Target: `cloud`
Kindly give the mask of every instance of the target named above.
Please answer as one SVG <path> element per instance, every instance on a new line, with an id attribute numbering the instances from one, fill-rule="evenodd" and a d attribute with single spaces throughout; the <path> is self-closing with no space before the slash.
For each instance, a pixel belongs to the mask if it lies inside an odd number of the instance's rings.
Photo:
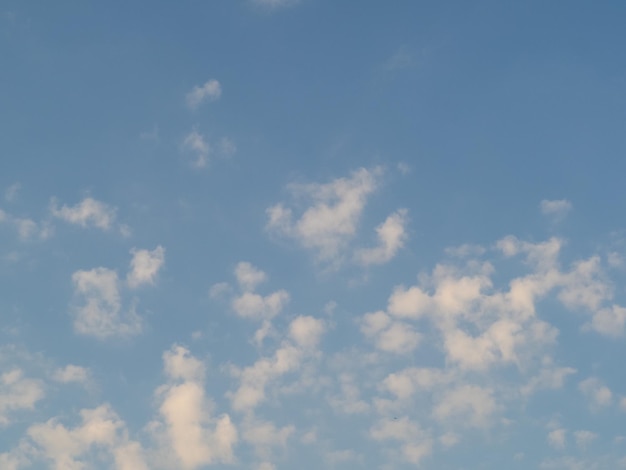
<path id="1" fill-rule="evenodd" d="M 267 275 L 262 271 L 257 268 L 250 263 L 246 262 L 239 262 L 235 269 L 235 276 L 241 288 L 246 291 L 254 291 L 257 285 L 267 281 Z"/>
<path id="2" fill-rule="evenodd" d="M 135 249 L 131 250 L 133 256 L 130 265 L 130 270 L 127 275 L 127 283 L 130 288 L 136 288 L 142 285 L 147 284 L 154 285 L 156 277 L 164 262 L 165 249 L 160 245 L 151 251 L 144 249 L 139 250 Z"/>
<path id="3" fill-rule="evenodd" d="M 195 154 L 195 159 L 191 164 L 196 168 L 203 168 L 207 166 L 209 161 L 208 159 L 211 151 L 211 147 L 202 134 L 200 134 L 195 128 L 184 137 L 181 147 L 183 151 L 190 152 Z"/>
<path id="4" fill-rule="evenodd" d="M 543 215 L 550 217 L 556 222 L 561 221 L 572 210 L 572 206 L 571 202 L 565 199 L 557 200 L 547 200 L 543 199 L 540 204 L 540 208 Z"/>
<path id="5" fill-rule="evenodd" d="M 95 227 L 104 230 L 108 230 L 112 228 L 116 218 L 116 213 L 117 209 L 102 202 L 96 200 L 88 196 L 79 203 L 72 207 L 64 205 L 59 209 L 57 200 L 53 198 L 50 205 L 52 215 L 69 223 L 83 227 Z"/>
<path id="6" fill-rule="evenodd" d="M 43 383 L 39 380 L 25 377 L 23 372 L 19 367 L 0 374 L 0 427 L 8 425 L 11 421 L 8 415 L 19 410 L 32 410 L 37 402 L 41 400 L 44 396 L 44 390 Z"/>
<path id="7" fill-rule="evenodd" d="M 355 256 L 357 263 L 367 266 L 373 264 L 383 264 L 391 260 L 404 245 L 408 237 L 406 233 L 407 213 L 407 209 L 400 209 L 391 215 L 380 225 L 376 229 L 377 237 L 379 241 L 379 245 L 373 248 L 361 249 L 356 251 Z"/>
<path id="8" fill-rule="evenodd" d="M 8 213 L 0 209 L 0 224 L 6 223 L 16 231 L 18 236 L 21 241 L 27 241 L 36 237 L 43 240 L 49 238 L 53 233 L 53 227 L 46 221 L 38 223 L 27 217 L 18 217 Z"/>
<path id="9" fill-rule="evenodd" d="M 460 419 L 465 425 L 475 427 L 485 427 L 489 425 L 498 408 L 493 397 L 493 390 L 475 385 L 463 385 L 459 387 L 445 392 L 432 412 L 436 420 L 443 421 L 453 418 Z"/>
<path id="10" fill-rule="evenodd" d="M 573 433 L 576 441 L 577 446 L 582 449 L 586 449 L 590 443 L 598 437 L 597 434 L 587 430 L 580 430 Z"/>
<path id="11" fill-rule="evenodd" d="M 188 107 L 193 110 L 199 107 L 204 101 L 214 101 L 220 98 L 222 93 L 221 83 L 214 79 L 210 79 L 201 86 L 195 86 L 186 96 L 186 102 Z"/>
<path id="12" fill-rule="evenodd" d="M 403 443 L 400 454 L 402 459 L 416 465 L 423 459 L 431 454 L 433 442 L 426 432 L 422 430 L 419 426 L 404 416 L 403 418 L 397 419 L 382 419 L 370 428 L 370 437 L 377 441 L 395 440 Z"/>
<path id="13" fill-rule="evenodd" d="M 566 445 L 566 430 L 562 428 L 558 428 L 549 432 L 547 438 L 549 445 L 554 448 L 560 450 L 564 449 Z"/>
<path id="14" fill-rule="evenodd" d="M 151 426 L 157 441 L 172 451 L 179 468 L 192 470 L 216 463 L 230 463 L 234 461 L 233 448 L 238 440 L 238 432 L 227 413 L 215 418 L 211 412 L 211 403 L 205 393 L 203 382 L 205 370 L 204 365 L 185 348 L 175 344 L 171 349 L 163 354 L 164 368 L 168 381 L 156 391 L 156 398 L 160 404 L 159 409 L 160 419 Z"/>
<path id="15" fill-rule="evenodd" d="M 62 368 L 56 370 L 53 375 L 53 379 L 58 382 L 63 383 L 75 383 L 86 384 L 89 380 L 90 376 L 90 372 L 88 368 L 83 367 L 70 364 Z"/>
<path id="16" fill-rule="evenodd" d="M 610 389 L 601 382 L 598 378 L 592 377 L 582 381 L 577 385 L 579 389 L 585 397 L 589 400 L 592 407 L 597 408 L 606 407 L 612 404 L 613 399 L 613 395 Z"/>
<path id="17" fill-rule="evenodd" d="M 341 252 L 355 236 L 359 222 L 368 197 L 377 187 L 382 170 L 378 167 L 371 170 L 361 168 L 346 178 L 339 178 L 325 184 L 290 185 L 291 193 L 300 199 L 309 200 L 311 204 L 294 218 L 293 210 L 281 203 L 268 208 L 266 212 L 268 217 L 267 229 L 272 233 L 295 240 L 304 247 L 313 251 L 319 260 L 326 261 L 339 256 Z"/>
<path id="18" fill-rule="evenodd" d="M 137 334 L 141 331 L 141 319 L 136 313 L 133 306 L 125 312 L 122 308 L 121 297 L 119 290 L 119 280 L 116 271 L 101 267 L 88 270 L 78 270 L 71 276 L 74 284 L 74 294 L 78 302 L 74 310 L 74 328 L 77 333 L 103 339 L 116 336 L 129 336 Z"/>

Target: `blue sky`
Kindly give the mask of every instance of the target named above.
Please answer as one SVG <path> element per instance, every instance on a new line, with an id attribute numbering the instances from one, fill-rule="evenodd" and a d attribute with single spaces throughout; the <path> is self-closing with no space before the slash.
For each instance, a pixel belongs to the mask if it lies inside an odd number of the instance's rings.
<path id="1" fill-rule="evenodd" d="M 7 0 L 0 7 L 0 469 L 255 469 L 605 469 L 626 468 L 626 380 L 623 369 L 626 316 L 626 238 L 624 185 L 626 141 L 625 5 L 620 2 L 339 2 L 328 0 L 252 0 L 29 3 Z"/>

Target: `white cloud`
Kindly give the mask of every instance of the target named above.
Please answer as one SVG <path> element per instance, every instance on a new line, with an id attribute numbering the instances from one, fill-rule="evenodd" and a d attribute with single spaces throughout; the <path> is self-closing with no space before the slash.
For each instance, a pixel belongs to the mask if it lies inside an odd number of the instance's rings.
<path id="1" fill-rule="evenodd" d="M 99 459 L 114 455 L 120 470 L 130 470 L 128 464 L 132 456 L 135 465 L 134 469 L 143 470 L 147 468 L 141 456 L 141 451 L 138 444 L 127 440 L 127 432 L 124 423 L 107 403 L 93 409 L 84 409 L 80 411 L 82 423 L 74 428 L 67 428 L 55 419 L 29 427 L 27 434 L 30 439 L 38 450 L 37 454 L 52 464 L 52 468 L 59 470 L 83 470 L 87 465 L 84 459 L 90 457 L 89 453 L 97 448 L 101 451 L 90 456 Z"/>
<path id="2" fill-rule="evenodd" d="M 407 209 L 401 209 L 390 215 L 381 225 L 376 228 L 379 245 L 373 248 L 361 249 L 356 251 L 355 258 L 358 263 L 366 266 L 374 264 L 383 264 L 391 260 L 404 245 L 408 237 L 406 233 L 407 213 Z"/>
<path id="3" fill-rule="evenodd" d="M 380 310 L 379 312 L 369 313 L 364 315 L 361 323 L 361 331 L 368 337 L 374 340 L 376 347 L 382 351 L 398 354 L 407 354 L 413 351 L 418 345 L 421 339 L 421 335 L 410 325 L 406 323 L 391 320 L 389 316 Z"/>
<path id="4" fill-rule="evenodd" d="M 244 291 L 254 291 L 257 286 L 267 280 L 267 275 L 263 272 L 248 262 L 239 262 L 235 269 L 235 275 L 238 283 Z"/>
<path id="5" fill-rule="evenodd" d="M 542 200 L 540 204 L 541 211 L 544 215 L 552 217 L 556 221 L 562 220 L 572 209 L 572 205 L 571 202 L 565 199 L 559 200 Z"/>
<path id="6" fill-rule="evenodd" d="M 160 403 L 159 412 L 162 421 L 153 424 L 152 428 L 157 440 L 172 451 L 178 463 L 177 468 L 192 470 L 216 463 L 230 463 L 234 461 L 233 447 L 238 442 L 238 433 L 229 416 L 224 414 L 216 418 L 212 416 L 210 400 L 206 397 L 203 385 L 204 365 L 182 346 L 175 345 L 163 354 L 165 372 L 169 380 L 157 390 L 156 395 Z"/>
<path id="7" fill-rule="evenodd" d="M 195 128 L 184 137 L 181 148 L 185 151 L 195 154 L 195 159 L 192 163 L 193 166 L 197 168 L 203 168 L 207 166 L 209 161 L 209 155 L 211 151 L 211 147 L 202 134 L 200 134 Z"/>
<path id="8" fill-rule="evenodd" d="M 554 448 L 560 450 L 564 449 L 566 445 L 566 430 L 562 428 L 558 428 L 549 432 L 547 438 L 549 445 Z"/>
<path id="9" fill-rule="evenodd" d="M 258 294 L 250 292 L 245 292 L 232 301 L 232 308 L 240 317 L 255 319 L 271 319 L 280 313 L 289 301 L 289 295 L 285 290 L 280 290 L 266 296 L 262 296 Z"/>
<path id="10" fill-rule="evenodd" d="M 53 379 L 58 382 L 65 383 L 75 383 L 86 384 L 89 380 L 90 376 L 90 372 L 88 368 L 83 367 L 75 365 L 70 364 L 62 368 L 60 368 L 55 371 L 53 375 Z"/>
<path id="11" fill-rule="evenodd" d="M 370 409 L 370 405 L 361 398 L 361 394 L 358 383 L 354 375 L 347 373 L 342 373 L 339 377 L 340 390 L 339 394 L 330 398 L 329 402 L 336 412 L 348 414 L 358 414 L 367 413 Z"/>
<path id="12" fill-rule="evenodd" d="M 611 405 L 613 396 L 612 391 L 598 379 L 594 377 L 591 377 L 582 381 L 577 385 L 579 389 L 590 402 L 591 406 L 595 408 L 604 407 Z"/>
<path id="13" fill-rule="evenodd" d="M 195 86 L 186 96 L 186 100 L 187 104 L 190 109 L 195 109 L 201 105 L 205 101 L 214 101 L 220 98 L 222 91 L 221 84 L 216 79 L 210 79 L 201 86 Z"/>
<path id="14" fill-rule="evenodd" d="M 43 384 L 40 380 L 24 377 L 23 370 L 16 368 L 0 374 L 0 426 L 4 426 L 10 423 L 9 415 L 13 412 L 20 410 L 32 410 L 37 402 L 43 398 L 44 394 L 44 389 Z"/>
<path id="15" fill-rule="evenodd" d="M 462 420 L 462 423 L 468 426 L 479 427 L 485 427 L 491 424 L 494 415 L 498 408 L 493 397 L 493 390 L 474 385 L 463 385 L 445 392 L 436 406 L 433 411 L 433 416 L 440 421 L 444 421 L 455 418 Z"/>
<path id="16" fill-rule="evenodd" d="M 76 271 L 72 276 L 74 287 L 75 297 L 79 300 L 74 310 L 74 328 L 77 333 L 92 336 L 103 339 L 114 336 L 128 336 L 138 334 L 141 330 L 141 320 L 132 307 L 126 311 L 122 310 L 118 276 L 115 271 L 100 267 L 88 271 L 82 270 Z"/>
<path id="17" fill-rule="evenodd" d="M 432 453 L 433 441 L 419 426 L 408 419 L 408 418 L 404 417 L 399 419 L 382 419 L 370 429 L 370 437 L 376 441 L 393 440 L 403 443 L 400 454 L 403 459 L 413 464 L 417 465 L 426 457 Z"/>
<path id="18" fill-rule="evenodd" d="M 268 220 L 267 229 L 274 233 L 295 240 L 304 247 L 315 252 L 319 260 L 327 261 L 337 257 L 354 237 L 368 197 L 376 188 L 382 171 L 378 168 L 372 170 L 362 169 L 353 172 L 349 178 L 340 178 L 324 184 L 290 185 L 291 192 L 300 198 L 309 199 L 312 203 L 294 220 L 293 211 L 282 204 L 278 204 L 267 209 Z"/>
<path id="19" fill-rule="evenodd" d="M 53 216 L 72 224 L 78 225 L 82 227 L 95 227 L 104 230 L 110 230 L 115 222 L 117 209 L 102 202 L 96 200 L 88 196 L 79 203 L 72 207 L 64 205 L 59 209 L 56 199 L 53 198 L 51 202 L 51 212 Z"/>
<path id="20" fill-rule="evenodd" d="M 157 275 L 164 262 L 165 251 L 163 247 L 159 245 L 155 249 L 151 251 L 144 249 L 139 250 L 135 249 L 131 250 L 132 258 L 130 265 L 130 270 L 127 275 L 127 282 L 129 287 L 136 288 L 144 284 L 154 284 Z"/>
<path id="21" fill-rule="evenodd" d="M 300 347 L 308 349 L 316 347 L 325 329 L 325 325 L 323 321 L 310 316 L 299 316 L 291 322 L 289 329 L 289 335 Z"/>

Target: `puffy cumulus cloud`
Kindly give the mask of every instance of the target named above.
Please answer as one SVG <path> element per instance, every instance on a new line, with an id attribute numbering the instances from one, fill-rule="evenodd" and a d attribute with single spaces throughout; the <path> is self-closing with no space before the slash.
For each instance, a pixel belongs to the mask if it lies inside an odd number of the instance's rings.
<path id="1" fill-rule="evenodd" d="M 307 316 L 298 316 L 289 323 L 286 336 L 272 355 L 259 358 L 253 365 L 242 368 L 231 366 L 231 374 L 240 382 L 235 392 L 228 392 L 227 396 L 231 401 L 232 408 L 237 411 L 252 411 L 266 399 L 266 388 L 271 384 L 284 375 L 298 371 L 308 358 L 316 357 L 319 353 L 317 346 L 325 329 L 325 324 L 322 320 Z"/>
<path id="2" fill-rule="evenodd" d="M 348 464 L 351 462 L 359 462 L 359 463 L 363 461 L 363 456 L 351 449 L 345 449 L 341 450 L 337 450 L 326 452 L 324 456 L 325 461 L 332 467 L 334 467 Z"/>
<path id="3" fill-rule="evenodd" d="M 400 457 L 410 463 L 417 465 L 426 457 L 432 453 L 433 441 L 431 437 L 415 423 L 406 417 L 396 419 L 392 419 L 384 418 L 378 421 L 370 430 L 370 437 L 377 441 L 399 441 L 402 445 L 400 452 Z"/>
<path id="4" fill-rule="evenodd" d="M 325 325 L 323 320 L 315 318 L 311 316 L 297 316 L 291 323 L 289 327 L 289 337 L 299 346 L 306 349 L 313 348 L 317 346 L 325 329 Z"/>
<path id="5" fill-rule="evenodd" d="M 36 403 L 44 397 L 44 386 L 41 380 L 25 377 L 22 369 L 15 368 L 0 375 L 0 426 L 6 426 L 11 422 L 10 418 L 10 414 L 21 410 L 30 410 L 34 409 Z"/>
<path id="6" fill-rule="evenodd" d="M 61 383 L 76 383 L 85 384 L 89 381 L 90 377 L 90 370 L 87 368 L 75 365 L 70 364 L 62 368 L 55 370 L 53 377 L 54 380 Z"/>
<path id="7" fill-rule="evenodd" d="M 339 377 L 339 381 L 340 393 L 330 397 L 329 402 L 336 412 L 347 414 L 362 414 L 370 411 L 370 404 L 361 398 L 361 392 L 359 388 L 359 384 L 356 378 L 353 374 L 343 373 Z"/>
<path id="8" fill-rule="evenodd" d="M 53 228 L 49 221 L 45 221 L 38 223 L 31 219 L 26 217 L 15 216 L 0 209 L 0 224 L 5 224 L 13 229 L 17 234 L 20 241 L 29 241 L 35 239 L 45 240 L 53 234 Z"/>
<path id="9" fill-rule="evenodd" d="M 386 313 L 379 311 L 378 312 L 370 313 L 364 315 L 361 325 L 361 330 L 367 337 L 372 339 L 379 350 L 399 354 L 407 354 L 413 351 L 419 344 L 421 336 L 412 326 L 406 323 L 392 320 Z"/>
<path id="10" fill-rule="evenodd" d="M 108 268 L 100 267 L 89 270 L 79 270 L 73 273 L 74 295 L 75 300 L 73 308 L 74 320 L 74 328 L 77 333 L 103 339 L 114 337 L 128 337 L 139 333 L 142 328 L 142 320 L 136 312 L 134 302 L 127 308 L 123 308 L 122 296 L 124 285 L 120 280 L 116 271 Z M 159 269 L 163 263 L 164 257 L 164 249 L 160 245 L 154 250 L 132 250 L 133 256 L 127 276 L 127 286 L 135 288 L 143 284 L 153 284 Z"/>
<path id="11" fill-rule="evenodd" d="M 572 209 L 572 205 L 571 202 L 565 199 L 557 200 L 547 200 L 543 199 L 540 204 L 541 213 L 552 218 L 556 221 L 562 220 Z"/>
<path id="12" fill-rule="evenodd" d="M 290 185 L 290 190 L 299 200 L 308 199 L 311 204 L 295 217 L 293 210 L 280 203 L 267 209 L 268 222 L 267 229 L 271 232 L 281 236 L 293 239 L 304 247 L 315 252 L 318 260 L 327 261 L 337 258 L 355 236 L 360 219 L 368 197 L 377 187 L 382 172 L 380 168 L 370 170 L 361 168 L 347 177 L 339 178 L 325 184 Z M 382 235 L 388 238 L 393 237 L 393 230 L 389 228 Z"/>
<path id="13" fill-rule="evenodd" d="M 121 296 L 119 290 L 119 281 L 117 273 L 113 270 L 100 267 L 86 271 L 82 270 L 76 271 L 72 276 L 77 304 L 74 309 L 74 328 L 77 333 L 103 339 L 116 336 L 128 336 L 138 334 L 141 330 L 141 319 L 136 313 L 133 306 L 127 311 L 122 310 Z"/>
<path id="14" fill-rule="evenodd" d="M 257 286 L 267 280 L 267 275 L 262 271 L 250 263 L 248 262 L 239 262 L 235 269 L 235 277 L 240 287 L 245 291 L 254 291 Z"/>
<path id="15" fill-rule="evenodd" d="M 295 427 L 291 425 L 281 427 L 277 427 L 274 423 L 249 416 L 244 421 L 242 425 L 242 440 L 252 446 L 257 457 L 267 463 L 273 460 L 274 449 L 286 449 L 288 440 L 295 434 Z"/>
<path id="16" fill-rule="evenodd" d="M 581 392 L 589 401 L 592 408 L 599 408 L 606 407 L 612 404 L 613 400 L 613 392 L 596 377 L 590 377 L 578 383 L 578 387 Z"/>
<path id="17" fill-rule="evenodd" d="M 538 372 L 528 380 L 528 381 L 520 390 L 523 396 L 531 396 L 535 391 L 543 389 L 549 389 L 554 390 L 562 388 L 567 377 L 578 372 L 576 369 L 569 367 L 558 367 L 548 355 L 542 358 L 540 369 Z"/>
<path id="18" fill-rule="evenodd" d="M 566 430 L 562 428 L 558 428 L 553 430 L 549 432 L 547 436 L 547 440 L 550 446 L 556 449 L 561 450 L 565 448 L 566 444 Z"/>
<path id="19" fill-rule="evenodd" d="M 164 368 L 168 381 L 156 390 L 156 397 L 159 404 L 159 419 L 150 426 L 161 450 L 166 449 L 173 460 L 172 466 L 176 468 L 194 469 L 217 463 L 229 463 L 234 461 L 233 448 L 238 440 L 238 432 L 227 413 L 215 418 L 212 414 L 212 403 L 205 393 L 203 383 L 204 365 L 185 348 L 175 344 L 171 349 L 163 354 Z"/>
<path id="20" fill-rule="evenodd" d="M 128 440 L 125 424 L 107 403 L 93 409 L 84 409 L 80 411 L 81 423 L 74 428 L 67 428 L 55 418 L 30 426 L 27 431 L 27 441 L 35 451 L 33 454 L 36 460 L 43 460 L 48 462 L 51 468 L 59 470 L 81 470 L 88 467 L 91 463 L 98 462 L 101 466 L 113 460 L 120 470 L 130 470 L 130 464 L 134 465 L 133 470 L 144 470 L 148 468 L 143 457 L 143 451 L 138 443 Z"/>
<path id="21" fill-rule="evenodd" d="M 250 292 L 245 292 L 232 300 L 232 307 L 236 314 L 244 318 L 259 319 L 271 319 L 280 313 L 288 303 L 290 298 L 288 293 L 284 290 L 280 290 L 264 296 Z"/>
<path id="22" fill-rule="evenodd" d="M 381 388 L 393 394 L 399 399 L 405 399 L 409 398 L 419 391 L 430 391 L 437 387 L 448 384 L 453 378 L 449 372 L 440 369 L 432 368 L 422 368 L 410 367 L 388 375 L 381 384 Z"/>
<path id="23" fill-rule="evenodd" d="M 209 162 L 209 156 L 211 152 L 211 146 L 202 134 L 199 133 L 197 129 L 194 128 L 185 136 L 180 147 L 183 151 L 191 153 L 195 155 L 195 159 L 192 161 L 192 165 L 196 168 L 203 168 L 207 166 Z"/>
<path id="24" fill-rule="evenodd" d="M 220 98 L 222 93 L 221 85 L 218 80 L 211 79 L 200 86 L 195 86 L 186 96 L 186 100 L 187 106 L 191 109 L 197 109 L 204 101 L 214 101 Z"/>
<path id="25" fill-rule="evenodd" d="M 498 406 L 495 401 L 493 394 L 493 390 L 475 385 L 463 385 L 451 390 L 446 391 L 436 405 L 433 411 L 433 416 L 440 421 L 445 421 L 451 419 L 457 419 L 466 425 L 476 427 L 485 427 L 489 425 L 498 410 Z"/>
<path id="26" fill-rule="evenodd" d="M 152 251 L 145 249 L 135 249 L 131 250 L 132 257 L 130 265 L 130 269 L 127 275 L 127 283 L 129 287 L 136 288 L 144 284 L 154 284 L 157 275 L 164 263 L 165 257 L 165 249 L 159 245 Z"/>
<path id="27" fill-rule="evenodd" d="M 391 260 L 404 245 L 408 237 L 406 232 L 407 216 L 407 209 L 400 209 L 391 215 L 380 225 L 376 229 L 378 241 L 378 246 L 372 248 L 360 249 L 355 252 L 355 258 L 358 263 L 366 266 L 374 264 L 384 264 Z"/>
<path id="28" fill-rule="evenodd" d="M 78 225 L 82 227 L 95 227 L 104 230 L 108 230 L 113 227 L 116 219 L 116 208 L 94 199 L 90 197 L 86 197 L 85 199 L 73 206 L 62 205 L 59 209 L 57 200 L 53 198 L 50 205 L 51 212 L 54 217 L 61 219 L 71 224 Z"/>

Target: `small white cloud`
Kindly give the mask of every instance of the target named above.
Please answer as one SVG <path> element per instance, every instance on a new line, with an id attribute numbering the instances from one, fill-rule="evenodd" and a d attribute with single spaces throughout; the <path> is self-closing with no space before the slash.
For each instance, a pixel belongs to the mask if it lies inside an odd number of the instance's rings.
<path id="1" fill-rule="evenodd" d="M 594 377 L 589 378 L 580 382 L 578 386 L 579 390 L 590 400 L 591 406 L 595 408 L 604 407 L 611 405 L 613 397 L 611 390 L 598 379 Z"/>
<path id="2" fill-rule="evenodd" d="M 321 337 L 325 330 L 325 326 L 323 321 L 310 316 L 299 316 L 292 321 L 289 327 L 289 335 L 295 342 L 295 343 L 304 348 L 314 348 L 319 342 Z"/>
<path id="3" fill-rule="evenodd" d="M 565 448 L 566 444 L 566 430 L 562 428 L 552 430 L 548 433 L 547 440 L 550 446 L 556 449 L 561 450 Z"/>
<path id="4" fill-rule="evenodd" d="M 210 287 L 209 292 L 209 296 L 214 299 L 220 298 L 226 295 L 232 291 L 231 287 L 228 283 L 224 282 L 220 282 L 215 284 Z"/>
<path id="5" fill-rule="evenodd" d="M 219 81 L 214 79 L 210 79 L 201 86 L 195 86 L 186 96 L 186 103 L 190 109 L 195 109 L 201 105 L 205 101 L 214 101 L 220 98 L 222 91 Z"/>
<path id="6" fill-rule="evenodd" d="M 565 199 L 559 200 L 542 200 L 540 204 L 541 212 L 545 215 L 551 217 L 555 221 L 560 221 L 572 210 L 572 206 L 571 202 Z"/>
<path id="7" fill-rule="evenodd" d="M 85 384 L 89 381 L 90 373 L 89 369 L 83 367 L 70 364 L 63 368 L 60 368 L 55 371 L 53 375 L 53 379 L 58 382 L 65 383 L 76 383 Z"/>
<path id="8" fill-rule="evenodd" d="M 0 374 L 0 427 L 8 425 L 10 422 L 9 413 L 19 410 L 32 410 L 37 402 L 43 398 L 44 394 L 43 384 L 40 380 L 24 377 L 24 373 L 21 369 L 17 368 Z"/>
<path id="9" fill-rule="evenodd" d="M 239 262 L 235 269 L 235 276 L 240 287 L 245 291 L 254 291 L 257 285 L 267 281 L 267 276 L 265 273 L 248 262 Z"/>
<path id="10" fill-rule="evenodd" d="M 59 209 L 56 199 L 53 198 L 51 202 L 51 209 L 52 215 L 69 223 L 85 227 L 93 226 L 105 230 L 109 230 L 114 224 L 116 217 L 116 208 L 113 207 L 89 197 L 87 197 L 79 203 L 72 207 L 64 205 Z"/>
<path id="11" fill-rule="evenodd" d="M 274 205 L 266 210 L 268 218 L 267 229 L 272 232 L 285 237 L 294 239 L 304 247 L 315 252 L 320 261 L 336 260 L 340 253 L 355 236 L 360 219 L 368 197 L 377 187 L 382 170 L 378 168 L 371 170 L 360 168 L 347 178 L 340 178 L 325 184 L 291 185 L 290 189 L 294 195 L 311 201 L 311 205 L 304 210 L 295 221 L 293 211 L 282 204 Z"/>
<path id="12" fill-rule="evenodd" d="M 141 320 L 132 307 L 127 311 L 122 310 L 121 298 L 119 290 L 119 281 L 116 271 L 100 267 L 88 271 L 82 270 L 76 271 L 72 276 L 74 287 L 75 296 L 78 300 L 77 305 L 74 309 L 74 328 L 77 333 L 96 337 L 102 339 L 114 336 L 129 336 L 137 334 L 141 331 Z"/>
<path id="13" fill-rule="evenodd" d="M 185 136 L 182 143 L 182 150 L 195 154 L 195 159 L 192 163 L 193 166 L 197 168 L 203 168 L 208 165 L 211 148 L 209 144 L 205 139 L 203 135 L 199 133 L 195 128 L 190 133 Z"/>
<path id="14" fill-rule="evenodd" d="M 376 264 L 383 264 L 391 260 L 404 245 L 408 237 L 406 233 L 407 213 L 407 209 L 400 209 L 391 215 L 380 225 L 376 229 L 377 237 L 379 241 L 378 247 L 357 250 L 355 254 L 355 258 L 358 263 L 365 266 Z"/>
<path id="15" fill-rule="evenodd" d="M 163 247 L 159 245 L 155 249 L 151 251 L 144 249 L 139 250 L 131 249 L 132 259 L 130 265 L 130 269 L 127 275 L 127 283 L 130 288 L 136 288 L 142 285 L 147 284 L 154 285 L 156 277 L 164 262 L 165 251 Z"/>

